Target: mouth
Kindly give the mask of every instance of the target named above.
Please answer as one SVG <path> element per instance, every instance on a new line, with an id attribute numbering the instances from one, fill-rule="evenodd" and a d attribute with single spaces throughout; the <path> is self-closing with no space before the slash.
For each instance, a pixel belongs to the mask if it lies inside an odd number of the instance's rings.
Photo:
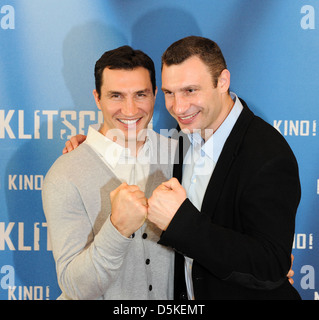
<path id="1" fill-rule="evenodd" d="M 135 127 L 137 124 L 142 118 L 141 116 L 141 118 L 133 119 L 116 119 L 125 126 L 128 127 Z"/>
<path id="2" fill-rule="evenodd" d="M 193 122 L 193 121 L 197 116 L 200 112 L 199 110 L 198 112 L 191 114 L 187 116 L 182 117 L 178 117 L 179 122 L 181 122 L 183 124 L 188 124 L 192 122 Z"/>

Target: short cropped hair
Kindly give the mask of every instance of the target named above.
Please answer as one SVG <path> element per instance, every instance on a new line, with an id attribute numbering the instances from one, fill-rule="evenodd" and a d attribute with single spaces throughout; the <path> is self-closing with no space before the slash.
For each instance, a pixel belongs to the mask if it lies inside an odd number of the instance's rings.
<path id="1" fill-rule="evenodd" d="M 105 68 L 113 69 L 117 69 L 132 70 L 138 67 L 142 67 L 148 70 L 150 75 L 150 78 L 152 85 L 153 92 L 155 95 L 156 87 L 155 68 L 154 63 L 148 55 L 143 52 L 139 50 L 135 50 L 127 45 L 105 52 L 96 63 L 94 72 L 95 78 L 95 86 L 99 97 L 100 97 L 103 78 L 102 75 Z"/>
<path id="2" fill-rule="evenodd" d="M 196 36 L 190 36 L 179 40 L 175 42 L 170 46 L 167 49 L 162 56 L 162 70 L 164 65 L 168 66 L 181 64 L 182 63 L 189 58 L 193 56 L 197 56 L 206 64 L 209 69 L 211 73 L 214 87 L 217 87 L 218 79 L 222 71 L 227 68 L 226 62 L 221 50 L 217 44 L 213 41 L 207 38 Z"/>

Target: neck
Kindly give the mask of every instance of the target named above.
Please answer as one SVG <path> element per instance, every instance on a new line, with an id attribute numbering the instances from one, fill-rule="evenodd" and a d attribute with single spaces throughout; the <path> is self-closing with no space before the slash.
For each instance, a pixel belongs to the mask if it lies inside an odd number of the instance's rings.
<path id="1" fill-rule="evenodd" d="M 229 94 L 227 94 L 224 100 L 223 102 L 222 100 L 222 106 L 221 111 L 218 117 L 215 122 L 214 121 L 213 128 L 210 130 L 202 130 L 205 132 L 201 132 L 201 134 L 202 138 L 206 141 L 218 130 L 230 113 L 235 103 L 234 102 Z"/>
<path id="2" fill-rule="evenodd" d="M 123 147 L 129 149 L 130 151 L 131 156 L 135 156 L 136 157 L 139 151 L 144 144 L 146 140 L 147 130 L 141 130 L 136 137 L 135 131 L 131 138 L 129 133 L 127 133 L 128 137 L 126 136 L 124 132 L 119 130 L 120 129 L 110 130 L 105 130 L 105 129 L 102 124 L 99 130 L 100 133 L 105 136 L 109 139 Z M 118 134 L 114 134 L 116 130 Z"/>

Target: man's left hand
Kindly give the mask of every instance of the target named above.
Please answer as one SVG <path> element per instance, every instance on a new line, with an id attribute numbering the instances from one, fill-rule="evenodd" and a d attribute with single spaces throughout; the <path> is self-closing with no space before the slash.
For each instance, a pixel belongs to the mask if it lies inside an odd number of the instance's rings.
<path id="1" fill-rule="evenodd" d="M 176 178 L 173 178 L 168 181 L 164 182 L 154 190 L 152 196 L 148 200 L 148 219 L 162 230 L 166 230 L 167 227 L 177 211 L 181 205 L 185 200 L 187 198 L 185 189 L 184 189 Z"/>

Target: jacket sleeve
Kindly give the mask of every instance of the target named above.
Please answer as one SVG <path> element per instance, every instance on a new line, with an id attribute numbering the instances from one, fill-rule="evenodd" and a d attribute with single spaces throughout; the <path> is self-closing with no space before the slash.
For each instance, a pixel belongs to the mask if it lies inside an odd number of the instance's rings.
<path id="1" fill-rule="evenodd" d="M 234 282 L 245 287 L 257 289 L 273 289 L 279 286 L 286 279 L 286 275 L 291 265 L 291 251 L 294 232 L 295 216 L 300 198 L 300 185 L 297 165 L 294 159 L 278 157 L 267 162 L 247 181 L 244 188 L 239 197 L 237 208 L 233 208 L 233 212 L 222 212 L 234 219 L 235 215 L 240 221 L 241 229 L 214 224 L 211 219 L 213 212 L 199 212 L 188 199 L 184 201 L 161 238 L 160 244 L 170 246 L 179 252 L 191 258 L 207 270 L 214 276 L 226 281 Z"/>
<path id="2" fill-rule="evenodd" d="M 66 179 L 52 180 L 46 177 L 42 192 L 43 206 L 48 225 L 48 229 L 51 241 L 53 253 L 55 259 L 58 281 L 64 297 L 71 299 L 95 299 L 99 298 L 103 295 L 107 288 L 117 277 L 125 255 L 132 240 L 121 235 L 112 224 L 109 218 L 109 216 L 97 234 L 93 234 L 93 226 L 88 216 L 78 191 L 74 185 Z"/>

